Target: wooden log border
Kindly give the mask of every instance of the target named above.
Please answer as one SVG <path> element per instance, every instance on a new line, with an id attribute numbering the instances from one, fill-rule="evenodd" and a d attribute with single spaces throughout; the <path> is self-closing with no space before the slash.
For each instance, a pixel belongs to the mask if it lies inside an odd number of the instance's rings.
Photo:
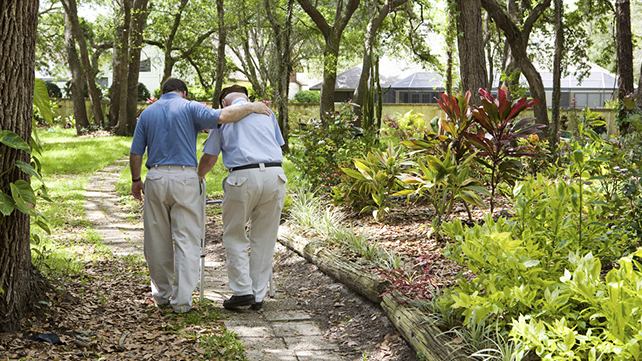
<path id="1" fill-rule="evenodd" d="M 337 256 L 331 251 L 324 247 L 324 242 L 313 237 L 304 237 L 296 234 L 294 230 L 287 226 L 280 226 L 278 241 L 310 262 L 315 264 L 322 271 L 369 300 L 380 305 L 387 316 L 411 347 L 427 361 L 444 361 L 467 360 L 468 356 L 458 347 L 449 342 L 449 337 L 445 336 L 439 329 L 426 322 L 425 315 L 415 307 L 406 302 L 400 294 L 391 293 L 381 296 L 389 287 L 390 282 L 376 275 L 364 272 L 360 266 Z"/>

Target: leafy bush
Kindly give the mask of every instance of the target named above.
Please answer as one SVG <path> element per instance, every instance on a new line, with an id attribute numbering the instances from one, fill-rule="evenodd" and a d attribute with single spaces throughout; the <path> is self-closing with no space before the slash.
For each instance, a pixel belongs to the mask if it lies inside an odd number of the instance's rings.
<path id="1" fill-rule="evenodd" d="M 205 90 L 203 87 L 189 87 L 188 90 L 188 97 L 186 97 L 190 100 L 194 100 L 200 102 L 212 102 L 213 99 L 214 89 Z"/>
<path id="2" fill-rule="evenodd" d="M 317 91 L 306 90 L 308 91 L 300 91 L 296 93 L 294 98 L 296 102 L 301 103 L 319 103 L 320 101 L 320 93 Z"/>
<path id="3" fill-rule="evenodd" d="M 56 83 L 50 81 L 46 81 L 45 84 L 46 87 L 50 98 L 62 98 L 62 92 L 61 90 Z"/>
<path id="4" fill-rule="evenodd" d="M 404 155 L 400 146 L 394 147 L 390 140 L 386 151 L 371 150 L 364 159 L 358 158 L 352 159 L 357 170 L 349 168 L 342 168 L 342 171 L 356 180 L 354 187 L 361 196 L 367 198 L 371 197 L 377 207 L 369 206 L 361 210 L 363 212 L 374 208 L 373 215 L 376 221 L 380 221 L 389 213 L 390 201 L 390 196 L 397 187 L 399 182 L 397 178 L 401 175 L 402 167 L 410 165 L 406 160 Z"/>
<path id="5" fill-rule="evenodd" d="M 137 101 L 141 102 L 146 101 L 151 98 L 151 94 L 147 88 L 144 84 L 139 82 L 138 85 L 138 92 Z"/>
<path id="6" fill-rule="evenodd" d="M 497 100 L 487 90 L 479 89 L 482 96 L 482 105 L 472 110 L 472 115 L 475 121 L 481 128 L 475 133 L 464 133 L 465 137 L 479 150 L 478 155 L 481 157 L 477 160 L 490 171 L 490 186 L 491 190 L 490 209 L 491 214 L 494 208 L 494 198 L 497 187 L 500 182 L 505 182 L 511 185 L 518 176 L 521 165 L 519 157 L 532 157 L 538 155 L 519 145 L 513 145 L 517 140 L 540 132 L 544 125 L 538 124 L 532 124 L 535 118 L 523 118 L 516 121 L 516 117 L 524 110 L 539 103 L 537 100 L 529 100 L 524 97 L 512 103 L 507 97 L 506 90 L 499 88 Z"/>
<path id="7" fill-rule="evenodd" d="M 331 187 L 341 182 L 342 173 L 341 168 L 346 167 L 351 163 L 353 158 L 364 154 L 365 144 L 363 137 L 358 136 L 355 128 L 351 125 L 352 115 L 347 107 L 332 115 L 324 125 L 321 121 L 312 118 L 306 123 L 302 123 L 300 129 L 292 134 L 292 147 L 291 152 L 288 156 L 300 173 L 303 180 L 309 183 L 314 190 L 320 188 L 327 193 L 331 193 Z"/>

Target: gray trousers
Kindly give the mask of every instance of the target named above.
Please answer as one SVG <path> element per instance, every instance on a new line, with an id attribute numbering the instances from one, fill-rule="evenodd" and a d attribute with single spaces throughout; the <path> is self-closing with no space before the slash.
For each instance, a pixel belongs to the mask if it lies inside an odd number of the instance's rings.
<path id="1" fill-rule="evenodd" d="M 230 287 L 236 296 L 254 294 L 256 302 L 262 302 L 266 294 L 271 272 L 274 249 L 278 232 L 279 223 L 285 197 L 287 179 L 281 167 L 270 167 L 262 169 L 250 169 L 234 171 L 223 181 L 224 195 L 222 206 L 223 232 L 223 241 L 226 247 L 227 267 Z M 250 221 L 249 236 L 246 232 L 246 223 Z"/>
<path id="2" fill-rule="evenodd" d="M 152 294 L 157 303 L 166 304 L 171 297 L 171 305 L 175 312 L 182 313 L 190 310 L 192 303 L 192 295 L 198 282 L 200 249 L 200 239 L 203 233 L 204 221 L 203 206 L 204 196 L 195 167 L 169 166 L 157 166 L 150 169 L 145 179 L 144 218 L 144 251 L 151 279 Z"/>

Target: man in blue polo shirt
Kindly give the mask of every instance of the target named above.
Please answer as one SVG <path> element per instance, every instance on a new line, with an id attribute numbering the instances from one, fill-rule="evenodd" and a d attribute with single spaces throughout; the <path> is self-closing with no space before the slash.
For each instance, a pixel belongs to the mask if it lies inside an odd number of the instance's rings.
<path id="1" fill-rule="evenodd" d="M 198 282 L 200 241 L 204 225 L 204 185 L 199 179 L 196 169 L 197 165 L 196 144 L 198 133 L 205 129 L 216 128 L 218 124 L 235 122 L 254 112 L 261 113 L 265 116 L 272 113 L 263 103 L 249 103 L 233 109 L 213 110 L 197 102 L 186 100 L 188 86 L 180 79 L 169 79 L 162 85 L 162 97 L 142 112 L 137 123 L 130 153 L 130 163 L 132 179 L 132 194 L 137 200 L 142 200 L 141 192 L 145 194 L 143 215 L 144 223 L 144 251 L 150 274 L 152 294 L 156 304 L 163 305 L 169 302 L 176 313 L 185 313 L 191 309 L 193 292 Z M 142 161 L 146 148 L 148 157 L 145 166 L 149 169 L 144 185 L 140 176 Z"/>
<path id="2" fill-rule="evenodd" d="M 222 205 L 223 239 L 226 249 L 229 284 L 234 295 L 222 304 L 227 309 L 233 309 L 242 306 L 250 306 L 254 310 L 260 310 L 266 293 L 272 266 L 272 261 L 285 194 L 287 180 L 281 165 L 283 159 L 281 147 L 284 143 L 276 118 L 272 112 L 269 117 L 263 114 L 251 114 L 237 122 L 221 125 L 211 130 L 198 167 L 198 174 L 201 179 L 210 171 L 217 161 L 219 153 L 222 153 L 223 161 L 230 173 L 223 182 L 224 196 Z M 241 86 L 235 85 L 222 90 L 219 101 L 225 110 L 248 105 L 247 90 Z M 246 224 L 250 220 L 249 236 L 246 235 Z"/>

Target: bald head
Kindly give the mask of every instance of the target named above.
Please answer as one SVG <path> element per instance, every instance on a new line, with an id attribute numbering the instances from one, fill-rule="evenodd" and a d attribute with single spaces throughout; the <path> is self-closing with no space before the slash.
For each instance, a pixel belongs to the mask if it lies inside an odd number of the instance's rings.
<path id="1" fill-rule="evenodd" d="M 234 92 L 227 94 L 222 100 L 221 98 L 221 103 L 223 107 L 224 108 L 231 105 L 233 101 L 239 98 L 243 98 L 247 101 L 250 101 L 249 100 L 248 96 L 244 93 L 238 92 Z"/>

